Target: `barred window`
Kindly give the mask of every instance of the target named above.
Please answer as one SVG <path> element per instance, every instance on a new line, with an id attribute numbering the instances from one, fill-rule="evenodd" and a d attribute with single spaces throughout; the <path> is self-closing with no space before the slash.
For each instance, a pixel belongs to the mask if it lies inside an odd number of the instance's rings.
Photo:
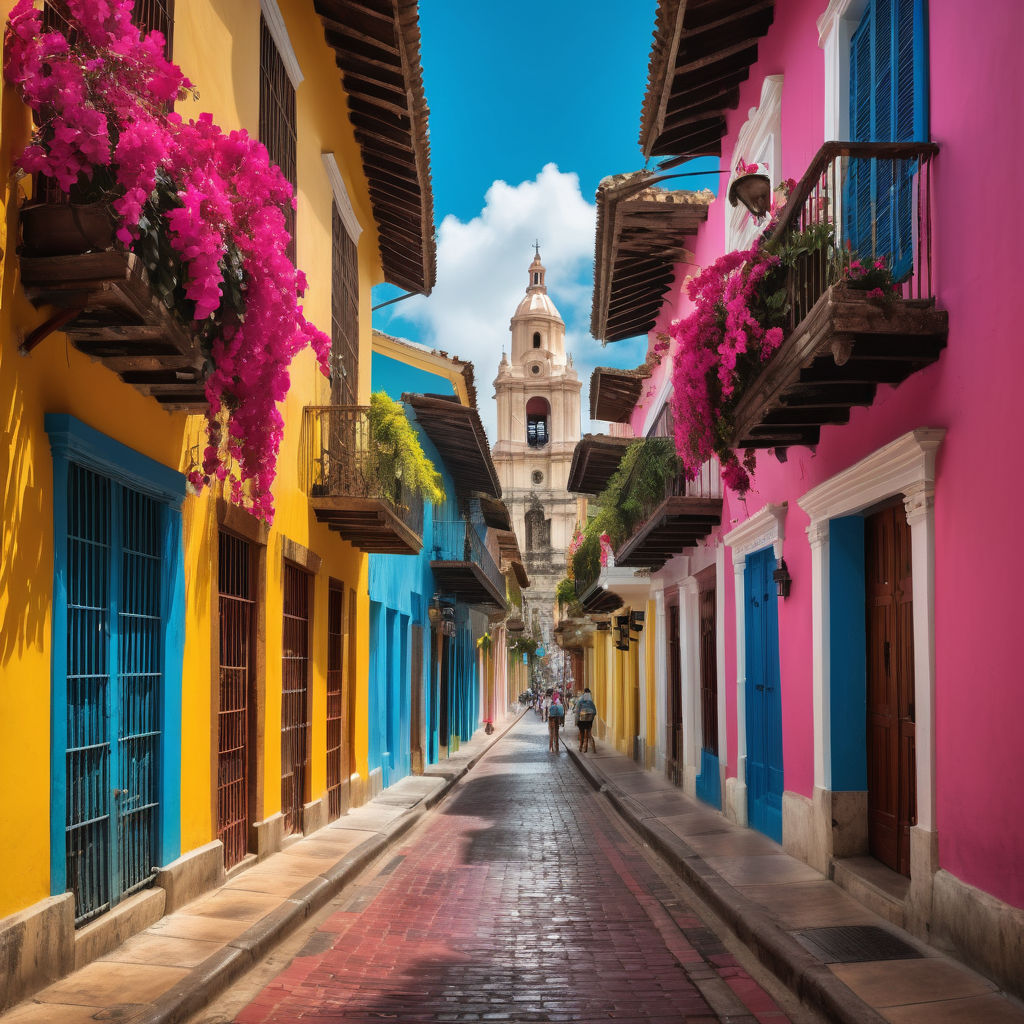
<path id="1" fill-rule="evenodd" d="M 289 78 L 283 61 L 265 20 L 261 14 L 260 27 L 260 86 L 259 137 L 266 147 L 271 161 L 278 165 L 294 191 L 297 184 L 296 129 L 296 105 L 295 90 Z M 286 227 L 291 237 L 288 254 L 294 264 L 296 257 L 295 230 L 296 226 L 295 211 L 289 203 L 284 209 Z"/>
<path id="2" fill-rule="evenodd" d="M 332 403 L 340 405 L 355 405 L 358 399 L 358 257 L 356 244 L 348 233 L 336 206 L 333 206 L 332 235 Z"/>

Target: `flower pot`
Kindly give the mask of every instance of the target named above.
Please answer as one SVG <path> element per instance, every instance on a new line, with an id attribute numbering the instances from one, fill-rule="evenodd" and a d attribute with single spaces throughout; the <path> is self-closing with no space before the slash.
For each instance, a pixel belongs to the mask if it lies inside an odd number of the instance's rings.
<path id="1" fill-rule="evenodd" d="M 53 256 L 72 255 L 108 249 L 114 244 L 116 226 L 106 205 L 99 202 L 81 204 L 75 203 L 44 203 L 24 206 L 21 211 L 23 250 L 28 256 Z"/>
<path id="2" fill-rule="evenodd" d="M 730 203 L 734 208 L 739 201 L 758 219 L 764 217 L 770 208 L 771 196 L 771 183 L 768 175 L 757 173 L 740 174 L 729 186 L 728 198 Z"/>

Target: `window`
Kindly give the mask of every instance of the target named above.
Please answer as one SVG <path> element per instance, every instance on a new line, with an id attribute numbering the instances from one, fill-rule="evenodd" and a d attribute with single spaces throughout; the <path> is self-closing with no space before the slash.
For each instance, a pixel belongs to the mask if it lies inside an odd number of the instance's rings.
<path id="1" fill-rule="evenodd" d="M 164 54 L 170 60 L 173 50 L 174 0 L 136 0 L 131 14 L 132 22 L 145 33 L 155 30 L 160 32 L 164 36 L 165 42 Z"/>
<path id="2" fill-rule="evenodd" d="M 897 142 L 921 140 L 927 138 L 925 64 L 923 44 L 923 0 L 871 0 L 850 43 L 850 128 L 852 141 Z M 851 160 L 845 205 L 848 235 L 861 258 L 892 256 L 893 276 L 899 279 L 911 271 L 913 244 L 913 178 L 917 164 L 911 161 Z"/>
<path id="3" fill-rule="evenodd" d="M 331 385 L 332 403 L 338 405 L 356 405 L 358 398 L 358 259 L 357 246 L 350 236 L 335 204 L 332 222 L 332 320 Z"/>
<path id="4" fill-rule="evenodd" d="M 537 349 L 541 348 L 541 336 L 539 332 L 535 332 L 533 336 L 533 348 Z"/>
<path id="5" fill-rule="evenodd" d="M 540 274 L 534 271 L 533 280 L 534 285 L 538 285 L 540 282 Z"/>
<path id="6" fill-rule="evenodd" d="M 279 166 L 285 177 L 295 190 L 297 181 L 296 136 L 296 110 L 295 91 L 265 19 L 260 15 L 260 86 L 259 137 L 266 147 L 271 161 Z M 291 237 L 288 253 L 292 262 L 296 259 L 295 224 L 295 210 L 288 203 L 284 208 L 286 227 Z"/>
<path id="7" fill-rule="evenodd" d="M 534 397 L 529 400 L 526 407 L 527 421 L 527 444 L 532 447 L 544 447 L 549 440 L 548 420 L 550 413 L 550 406 L 547 400 L 541 397 Z"/>

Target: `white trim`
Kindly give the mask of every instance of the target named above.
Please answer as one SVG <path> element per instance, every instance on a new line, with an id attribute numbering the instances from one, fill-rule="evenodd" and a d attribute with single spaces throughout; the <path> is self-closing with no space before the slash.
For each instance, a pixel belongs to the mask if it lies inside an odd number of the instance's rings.
<path id="1" fill-rule="evenodd" d="M 726 678 L 725 601 L 725 546 L 720 542 L 716 548 L 715 566 L 716 570 L 716 638 L 718 729 L 718 756 L 720 771 L 729 763 L 727 733 L 726 688 L 725 682 Z M 722 797 L 724 807 L 724 792 L 723 788 Z"/>
<path id="2" fill-rule="evenodd" d="M 769 75 L 763 81 L 758 107 L 749 108 L 747 120 L 739 131 L 732 155 L 729 184 L 736 175 L 735 169 L 741 156 L 746 162 L 766 165 L 773 189 L 782 178 L 781 167 L 781 107 L 783 75 Z M 759 224 L 742 204 L 726 208 L 725 225 L 725 252 L 749 248 L 764 226 L 763 221 Z"/>
<path id="3" fill-rule="evenodd" d="M 779 504 L 767 504 L 745 521 L 723 536 L 724 544 L 733 549 L 733 559 L 741 558 L 770 544 L 773 545 L 776 558 L 782 558 L 782 544 L 785 538 L 785 520 L 787 509 L 787 502 Z"/>
<path id="4" fill-rule="evenodd" d="M 824 140 L 846 140 L 850 138 L 849 114 L 850 52 L 852 36 L 858 25 L 868 4 L 868 0 L 830 0 L 826 9 L 817 20 L 819 36 L 818 45 L 824 51 L 825 69 Z"/>
<path id="5" fill-rule="evenodd" d="M 663 362 L 668 361 L 667 371 L 656 395 L 646 411 L 640 436 L 645 437 L 653 425 L 670 396 L 672 392 L 673 368 L 672 357 L 668 351 L 663 355 Z"/>
<path id="6" fill-rule="evenodd" d="M 353 242 L 358 244 L 359 238 L 363 230 L 351 202 L 346 188 L 334 152 L 323 152 L 322 161 L 333 192 L 335 203 L 342 221 Z"/>
<path id="7" fill-rule="evenodd" d="M 654 668 L 655 674 L 655 749 L 659 768 L 663 766 L 667 755 L 666 740 L 666 727 L 668 706 L 667 701 L 667 642 L 664 589 L 661 581 L 652 581 L 652 589 L 655 606 L 654 624 L 655 634 Z"/>
<path id="8" fill-rule="evenodd" d="M 907 433 L 804 494 L 797 503 L 811 518 L 807 529 L 812 551 L 812 653 L 815 786 L 830 788 L 829 752 L 830 653 L 828 519 L 856 514 L 889 497 L 903 494 L 908 523 L 911 527 L 916 728 L 917 825 L 928 832 L 935 828 L 935 680 L 934 559 L 935 545 L 934 500 L 936 455 L 946 433 L 943 429 L 920 428 Z"/>
<path id="9" fill-rule="evenodd" d="M 260 0 L 260 8 L 269 31 L 277 48 L 292 86 L 297 90 L 304 79 L 296 54 L 292 45 L 285 21 L 279 6 L 277 0 Z"/>
<path id="10" fill-rule="evenodd" d="M 683 740 L 681 760 L 683 764 L 699 768 L 701 743 L 699 706 L 700 694 L 700 656 L 699 587 L 695 577 L 689 576 L 682 583 L 679 590 L 681 623 L 680 634 L 681 645 Z"/>

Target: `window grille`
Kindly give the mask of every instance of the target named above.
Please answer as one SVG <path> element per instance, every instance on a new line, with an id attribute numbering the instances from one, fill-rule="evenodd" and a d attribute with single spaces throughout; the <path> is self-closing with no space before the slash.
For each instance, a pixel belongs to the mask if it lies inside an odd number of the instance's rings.
<path id="1" fill-rule="evenodd" d="M 344 670 L 345 648 L 344 624 L 345 620 L 345 596 L 343 584 L 331 580 L 328 599 L 327 649 L 328 653 L 327 674 L 327 783 L 329 814 L 331 821 L 342 813 L 342 781 L 348 766 L 342 764 L 344 719 Z"/>
<path id="2" fill-rule="evenodd" d="M 253 670 L 255 599 L 251 546 L 245 541 L 221 530 L 218 539 L 219 644 L 218 773 L 217 835 L 223 844 L 225 867 L 229 868 L 240 862 L 248 852 L 250 695 Z"/>
<path id="3" fill-rule="evenodd" d="M 282 766 L 281 800 L 285 834 L 301 832 L 303 804 L 305 797 L 308 749 L 307 738 L 309 727 L 309 660 L 310 576 L 297 566 L 285 562 L 284 575 L 281 762 Z"/>
<path id="4" fill-rule="evenodd" d="M 527 415 L 527 442 L 530 447 L 544 447 L 549 441 L 547 417 L 542 415 Z"/>
<path id="5" fill-rule="evenodd" d="M 68 887 L 74 895 L 76 924 L 84 923 L 151 882 L 157 861 L 160 727 L 162 692 L 162 512 L 157 501 L 73 463 L 69 468 L 67 497 L 68 619 L 66 728 L 67 740 L 66 862 Z"/>
<path id="6" fill-rule="evenodd" d="M 332 403 L 338 405 L 355 405 L 358 400 L 358 259 L 357 247 L 348 232 L 335 205 L 332 220 Z"/>
<path id="7" fill-rule="evenodd" d="M 296 144 L 297 135 L 295 90 L 289 78 L 282 59 L 265 20 L 261 14 L 260 27 L 260 84 L 259 137 L 266 147 L 271 161 L 277 165 L 295 190 L 297 183 L 297 167 Z M 287 254 L 294 264 L 296 258 L 295 211 L 289 202 L 283 208 L 287 229 L 291 238 Z"/>

